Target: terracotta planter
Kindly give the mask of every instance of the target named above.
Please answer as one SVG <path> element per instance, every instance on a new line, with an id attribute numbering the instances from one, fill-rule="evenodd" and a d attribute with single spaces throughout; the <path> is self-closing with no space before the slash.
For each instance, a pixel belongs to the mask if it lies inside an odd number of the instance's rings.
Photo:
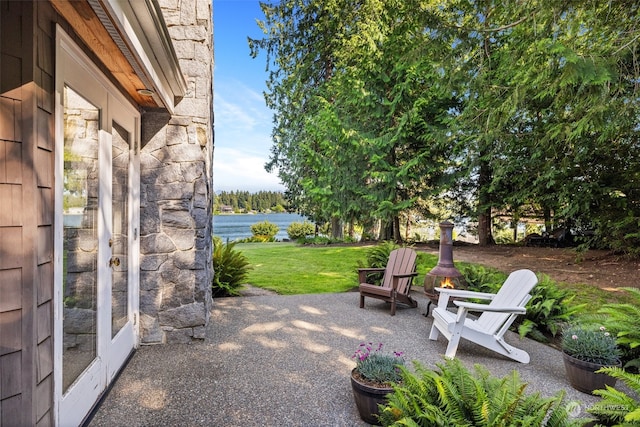
<path id="1" fill-rule="evenodd" d="M 355 367 L 351 374 L 351 383 L 356 405 L 361 418 L 366 422 L 373 425 L 380 425 L 377 416 L 379 413 L 378 405 L 387 403 L 386 395 L 394 391 L 391 387 L 373 387 L 362 382 L 354 377 Z"/>
<path id="2" fill-rule="evenodd" d="M 612 387 L 616 385 L 616 379 L 605 374 L 594 372 L 601 368 L 605 365 L 597 364 L 580 360 L 563 352 L 563 357 L 566 373 L 572 387 L 582 392 L 591 394 L 594 390 L 601 389 L 605 389 L 607 384 Z M 619 362 L 616 366 L 620 366 Z"/>

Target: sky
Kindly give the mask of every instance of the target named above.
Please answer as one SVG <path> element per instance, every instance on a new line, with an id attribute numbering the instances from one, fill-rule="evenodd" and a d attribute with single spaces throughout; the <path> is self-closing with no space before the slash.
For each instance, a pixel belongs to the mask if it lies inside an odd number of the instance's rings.
<path id="1" fill-rule="evenodd" d="M 246 37 L 262 38 L 263 34 L 256 24 L 256 19 L 264 18 L 257 1 L 249 0 L 214 0 L 214 111 L 215 115 L 214 182 L 215 192 L 239 190 L 254 192 L 262 190 L 273 191 L 285 191 L 276 173 L 267 173 L 263 167 L 269 158 L 271 145 L 272 111 L 266 107 L 263 94 L 267 77 L 265 55 L 261 54 L 255 59 L 251 58 Z"/>

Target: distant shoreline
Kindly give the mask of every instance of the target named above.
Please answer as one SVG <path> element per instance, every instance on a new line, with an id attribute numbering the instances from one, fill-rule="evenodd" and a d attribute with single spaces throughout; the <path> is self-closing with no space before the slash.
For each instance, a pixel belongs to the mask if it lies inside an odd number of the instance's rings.
<path id="1" fill-rule="evenodd" d="M 282 212 L 260 213 L 253 212 L 251 213 L 225 213 L 215 214 L 212 216 L 213 228 L 213 234 L 224 239 L 234 240 L 248 238 L 252 236 L 251 227 L 254 224 L 265 221 L 275 224 L 279 229 L 275 237 L 279 240 L 283 240 L 288 238 L 287 229 L 291 223 L 298 222 L 302 222 L 309 219 L 296 213 Z"/>

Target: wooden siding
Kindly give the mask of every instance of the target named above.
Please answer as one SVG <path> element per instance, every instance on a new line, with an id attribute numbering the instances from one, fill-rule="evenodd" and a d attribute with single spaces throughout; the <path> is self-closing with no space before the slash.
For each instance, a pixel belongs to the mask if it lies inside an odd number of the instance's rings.
<path id="1" fill-rule="evenodd" d="M 0 5 L 0 160 L 0 426 L 35 425 L 45 426 L 53 424 L 53 194 L 54 133 L 53 129 L 54 11 L 48 2 L 2 1 Z"/>

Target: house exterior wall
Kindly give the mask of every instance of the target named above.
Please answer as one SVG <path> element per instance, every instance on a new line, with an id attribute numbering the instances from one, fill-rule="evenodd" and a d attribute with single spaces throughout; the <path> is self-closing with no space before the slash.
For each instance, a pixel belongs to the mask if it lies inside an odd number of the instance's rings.
<path id="1" fill-rule="evenodd" d="M 72 28 L 58 15 L 48 1 L 0 1 L 0 426 L 54 425 L 53 381 L 54 207 L 54 105 L 55 25 L 59 24 L 81 45 Z M 170 117 L 165 110 L 143 111 L 141 130 L 144 147 L 141 151 L 142 163 L 141 204 L 141 262 L 140 306 L 142 343 L 182 342 L 203 338 L 211 306 L 211 236 L 213 125 L 212 100 L 213 41 L 212 0 L 159 0 L 189 87 L 188 92 Z M 91 56 L 90 47 L 84 50 Z"/>
<path id="2" fill-rule="evenodd" d="M 212 207 L 213 105 L 213 29 L 211 0 L 159 0 L 163 13 L 182 70 L 188 85 L 188 90 L 183 99 L 176 104 L 174 116 L 163 110 L 148 110 L 143 113 L 142 122 L 141 179 L 141 261 L 140 308 L 141 342 L 146 344 L 186 342 L 196 339 L 203 339 L 211 308 L 212 255 L 211 224 Z"/>
<path id="3" fill-rule="evenodd" d="M 0 6 L 0 150 L 0 425 L 51 425 L 53 421 L 52 407 L 53 373 L 53 161 L 53 39 L 51 21 L 54 14 L 49 4 L 44 2 L 1 1 Z"/>

